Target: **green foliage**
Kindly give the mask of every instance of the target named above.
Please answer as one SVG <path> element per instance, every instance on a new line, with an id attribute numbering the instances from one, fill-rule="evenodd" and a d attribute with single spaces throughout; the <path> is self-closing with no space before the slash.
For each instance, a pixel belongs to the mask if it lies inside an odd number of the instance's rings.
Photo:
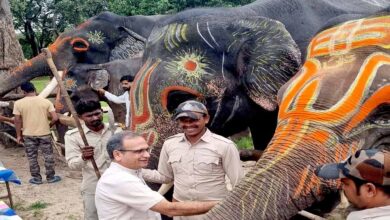
<path id="1" fill-rule="evenodd" d="M 42 76 L 44 77 L 39 77 L 34 79 L 34 80 L 31 81 L 34 85 L 36 89 L 37 93 L 39 93 L 46 87 L 50 80 L 49 76 Z"/>
<path id="2" fill-rule="evenodd" d="M 49 204 L 45 202 L 39 201 L 32 203 L 28 208 L 28 210 L 40 210 L 46 208 Z"/>
<path id="3" fill-rule="evenodd" d="M 238 149 L 242 150 L 245 149 L 254 149 L 253 144 L 252 138 L 249 136 L 243 136 L 245 137 L 241 137 L 236 140 L 234 140 L 235 144 L 237 145 Z"/>

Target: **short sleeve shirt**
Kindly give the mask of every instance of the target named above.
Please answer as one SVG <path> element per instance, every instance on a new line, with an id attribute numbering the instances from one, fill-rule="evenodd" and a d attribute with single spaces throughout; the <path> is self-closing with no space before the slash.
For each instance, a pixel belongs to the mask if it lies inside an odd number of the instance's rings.
<path id="1" fill-rule="evenodd" d="M 48 119 L 49 113 L 55 111 L 53 104 L 48 100 L 38 96 L 27 96 L 15 102 L 13 112 L 14 115 L 21 115 L 23 124 L 23 129 L 22 133 L 26 136 L 41 136 L 50 134 L 50 128 Z"/>
<path id="2" fill-rule="evenodd" d="M 65 155 L 69 168 L 76 170 L 82 170 L 82 175 L 83 177 L 81 187 L 81 192 L 89 194 L 94 194 L 97 182 L 97 178 L 94 169 L 90 160 L 86 161 L 82 160 L 82 155 L 80 147 L 84 147 L 84 143 L 77 128 L 65 132 Z M 111 161 L 108 155 L 106 148 L 107 143 L 112 134 L 111 130 L 109 129 L 107 124 L 104 124 L 104 127 L 101 132 L 95 132 L 91 130 L 84 124 L 82 124 L 83 129 L 87 139 L 89 145 L 94 147 L 94 159 L 101 174 L 108 168 Z"/>
<path id="3" fill-rule="evenodd" d="M 148 187 L 142 178 L 141 170 L 135 170 L 129 169 L 115 162 L 114 161 L 102 176 L 97 185 L 95 199 L 96 206 L 100 220 L 146 220 L 161 220 L 161 215 L 149 209 L 164 199 L 164 197 L 157 192 L 154 191 Z"/>
<path id="4" fill-rule="evenodd" d="M 207 130 L 197 143 L 191 145 L 186 139 L 184 134 L 175 135 L 169 138 L 164 142 L 160 156 L 158 172 L 174 180 L 175 187 L 173 197 L 179 201 L 200 200 L 222 200 L 228 192 L 226 187 L 225 178 L 225 173 L 231 181 L 234 187 L 242 177 L 244 173 L 241 164 L 238 151 L 235 145 L 232 141 L 221 136 L 213 133 Z"/>

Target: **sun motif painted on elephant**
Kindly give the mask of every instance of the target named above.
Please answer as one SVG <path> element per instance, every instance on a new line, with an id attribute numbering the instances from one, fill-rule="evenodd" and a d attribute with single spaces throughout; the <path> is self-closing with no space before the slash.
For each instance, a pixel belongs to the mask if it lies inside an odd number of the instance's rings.
<path id="1" fill-rule="evenodd" d="M 368 29 L 376 34 L 380 29 L 381 37 L 373 39 L 350 37 L 350 35 L 343 35 L 345 39 L 332 40 L 330 36 L 334 36 L 331 31 L 327 30 L 315 37 L 312 42 L 309 57 L 297 78 L 289 84 L 283 95 L 278 117 L 278 126 L 273 140 L 267 148 L 267 155 L 272 155 L 272 158 L 261 158 L 257 163 L 269 164 L 265 167 L 249 173 L 250 178 L 254 178 L 260 174 L 278 165 L 282 161 L 289 161 L 289 158 L 295 158 L 299 151 L 307 151 L 311 153 L 306 156 L 316 158 L 321 164 L 321 158 L 337 158 L 341 161 L 360 147 L 359 139 L 353 139 L 352 132 L 357 136 L 356 130 L 373 111 L 383 104 L 390 103 L 390 82 L 386 81 L 379 84 L 374 84 L 376 77 L 381 74 L 380 69 L 390 67 L 390 54 L 381 51 L 373 52 L 364 57 L 354 53 L 358 48 L 372 45 L 387 48 L 390 37 L 390 17 L 376 18 L 351 22 L 343 26 L 347 28 L 358 27 L 353 33 L 364 33 L 364 36 L 373 36 L 367 30 L 367 25 L 360 24 L 370 24 Z M 319 109 L 315 107 L 320 98 L 320 91 L 326 88 L 322 79 L 325 74 L 333 74 L 333 69 L 327 64 L 329 55 L 337 57 L 345 56 L 346 62 L 349 66 L 359 65 L 356 70 L 348 70 L 357 72 L 349 86 L 339 100 L 331 106 L 323 106 Z M 294 190 L 292 194 L 286 195 L 286 199 L 294 199 L 309 194 L 314 190 L 320 190 L 320 179 L 316 177 L 313 171 L 315 167 L 308 165 L 296 174 L 300 180 L 293 184 Z M 326 146 L 326 148 L 320 147 L 313 151 L 302 146 L 303 143 L 311 143 L 310 145 Z M 277 201 L 281 198 L 273 198 L 272 189 L 268 194 L 260 196 L 268 198 L 267 201 Z M 319 41 L 327 47 L 318 46 Z M 341 31 L 337 28 L 333 28 L 334 32 Z M 255 211 L 245 210 L 241 213 Z M 248 187 L 262 187 L 252 185 Z M 268 207 L 268 203 L 262 205 Z M 244 204 L 240 204 L 244 210 Z M 338 140 L 342 137 L 344 141 Z M 254 202 L 258 200 L 251 198 Z M 379 124 L 373 126 L 383 126 Z M 319 124 L 323 126 L 314 126 Z M 318 127 L 322 129 L 314 129 Z"/>
<path id="2" fill-rule="evenodd" d="M 208 72 L 212 70 L 208 68 L 209 64 L 205 56 L 195 49 L 193 52 L 188 51 L 184 52 L 179 52 L 172 60 L 168 61 L 168 63 L 164 68 L 173 75 L 180 77 L 185 81 L 195 85 L 199 83 L 205 75 L 212 75 Z"/>
<path id="3" fill-rule="evenodd" d="M 65 77 L 63 81 L 64 83 L 64 85 L 67 90 L 71 90 L 77 87 L 77 82 L 74 78 L 70 77 Z"/>
<path id="4" fill-rule="evenodd" d="M 89 31 L 87 34 L 88 39 L 91 43 L 100 44 L 104 43 L 104 38 L 105 40 L 104 34 L 100 31 L 94 30 L 96 31 Z"/>

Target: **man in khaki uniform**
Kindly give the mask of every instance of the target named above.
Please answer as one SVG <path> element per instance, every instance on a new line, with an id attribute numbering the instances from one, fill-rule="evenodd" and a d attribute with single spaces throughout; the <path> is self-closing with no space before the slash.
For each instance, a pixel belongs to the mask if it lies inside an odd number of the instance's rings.
<path id="1" fill-rule="evenodd" d="M 38 149 L 40 148 L 45 161 L 46 179 L 48 183 L 53 183 L 61 180 L 60 176 L 55 176 L 55 165 L 50 128 L 53 124 L 57 122 L 58 118 L 53 105 L 50 101 L 41 97 L 37 96 L 34 85 L 30 82 L 26 82 L 21 85 L 21 89 L 24 93 L 25 97 L 15 102 L 13 112 L 15 116 L 15 125 L 17 137 L 17 141 L 19 144 L 24 142 L 26 154 L 29 162 L 30 171 L 32 178 L 28 181 L 32 184 L 42 184 L 42 177 L 40 173 L 40 169 L 37 158 L 38 156 Z M 51 122 L 49 123 L 48 118 L 49 114 L 51 117 Z"/>
<path id="2" fill-rule="evenodd" d="M 173 199 L 179 201 L 192 201 L 223 200 L 228 191 L 226 187 L 225 178 L 226 174 L 234 187 L 244 175 L 241 164 L 238 151 L 234 143 L 230 140 L 209 131 L 205 126 L 209 121 L 209 117 L 207 109 L 202 103 L 192 100 L 181 103 L 175 111 L 174 119 L 178 121 L 179 127 L 185 132 L 170 137 L 164 142 L 160 156 L 158 170 L 154 170 L 142 169 L 143 178 L 147 181 L 159 183 L 168 183 L 174 180 L 174 190 Z M 198 216 L 174 217 L 174 219 L 202 219 L 202 215 L 196 215 Z"/>
<path id="3" fill-rule="evenodd" d="M 75 107 L 77 113 L 85 123 L 82 126 L 88 142 L 89 146 L 84 146 L 84 143 L 77 129 L 72 129 L 65 134 L 65 155 L 69 168 L 76 170 L 82 170 L 82 175 L 83 177 L 81 187 L 81 193 L 84 205 L 84 219 L 91 220 L 98 220 L 97 211 L 95 205 L 95 190 L 98 179 L 93 168 L 92 164 L 89 159 L 94 158 L 101 174 L 108 168 L 111 161 L 106 150 L 106 146 L 108 139 L 112 136 L 112 132 L 107 125 L 103 123 L 103 112 L 100 103 L 97 101 L 90 101 L 80 100 Z"/>

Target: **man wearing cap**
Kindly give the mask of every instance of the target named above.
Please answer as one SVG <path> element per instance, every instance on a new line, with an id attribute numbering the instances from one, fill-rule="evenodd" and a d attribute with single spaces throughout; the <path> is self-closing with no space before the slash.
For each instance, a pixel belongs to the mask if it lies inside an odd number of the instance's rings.
<path id="1" fill-rule="evenodd" d="M 348 215 L 347 220 L 371 219 L 380 220 L 390 219 L 390 152 L 384 150 L 371 149 L 367 150 L 360 150 L 346 160 L 340 163 L 328 164 L 319 167 L 315 172 L 319 177 L 327 180 L 332 179 L 341 179 L 342 187 L 345 195 L 351 204 L 357 208 L 363 210 L 352 212 Z"/>
<path id="2" fill-rule="evenodd" d="M 242 177 L 244 173 L 242 169 L 238 151 L 235 145 L 232 141 L 214 133 L 207 129 L 206 125 L 209 121 L 209 116 L 206 107 L 198 101 L 190 100 L 180 104 L 175 111 L 174 118 L 184 133 L 180 133 L 170 137 L 164 142 L 160 155 L 158 170 L 150 170 L 144 169 L 142 174 L 144 179 L 151 182 L 162 183 L 168 183 L 174 181 L 174 190 L 173 197 L 174 201 L 191 201 L 222 200 L 228 192 L 226 187 L 225 178 L 225 174 L 230 179 L 232 186 L 236 185 Z M 178 217 L 174 217 L 174 219 L 202 219 L 201 215 L 196 216 Z"/>

